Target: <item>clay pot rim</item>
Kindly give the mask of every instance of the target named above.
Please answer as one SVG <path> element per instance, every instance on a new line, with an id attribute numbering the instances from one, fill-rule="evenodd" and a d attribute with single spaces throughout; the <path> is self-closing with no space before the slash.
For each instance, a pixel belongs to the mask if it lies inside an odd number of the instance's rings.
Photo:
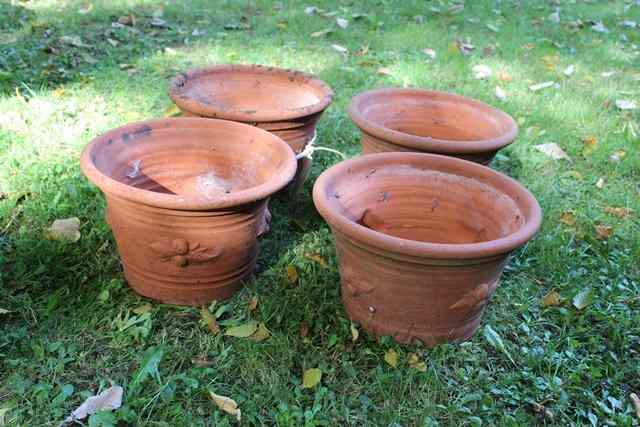
<path id="1" fill-rule="evenodd" d="M 106 194 L 150 206 L 168 209 L 190 211 L 201 211 L 225 208 L 246 204 L 267 198 L 286 186 L 294 177 L 297 167 L 297 162 L 294 154 L 290 147 L 280 138 L 259 128 L 246 124 L 223 120 L 195 118 L 166 118 L 149 120 L 131 123 L 108 131 L 96 137 L 86 146 L 81 155 L 80 163 L 83 173 Z M 278 146 L 286 160 L 286 164 L 281 173 L 276 174 L 267 181 L 259 185 L 243 190 L 222 195 L 213 199 L 200 197 L 175 195 L 156 192 L 130 186 L 107 176 L 98 169 L 91 158 L 93 149 L 100 145 L 105 144 L 111 139 L 119 138 L 122 134 L 150 126 L 154 128 L 154 133 L 160 131 L 159 127 L 171 129 L 234 127 L 241 129 L 243 134 L 248 138 L 252 135 L 265 139 Z"/>
<path id="2" fill-rule="evenodd" d="M 387 252 L 413 257 L 420 257 L 428 259 L 476 259 L 506 254 L 526 243 L 538 232 L 542 221 L 542 211 L 535 197 L 523 186 L 515 180 L 490 168 L 469 161 L 447 156 L 424 153 L 402 152 L 387 152 L 365 155 L 336 164 L 321 174 L 313 187 L 313 200 L 318 211 L 331 227 L 342 233 L 351 240 Z M 518 197 L 517 203 L 525 218 L 525 224 L 515 232 L 498 239 L 477 243 L 449 244 L 432 243 L 403 239 L 372 230 L 349 219 L 340 213 L 340 204 L 337 199 L 327 194 L 329 188 L 336 181 L 348 178 L 350 169 L 361 168 L 371 169 L 392 164 L 407 164 L 408 161 L 417 161 L 427 168 L 433 166 L 432 170 L 474 178 L 478 178 L 482 183 L 491 180 L 499 184 L 498 191 L 510 192 Z"/>
<path id="3" fill-rule="evenodd" d="M 398 88 L 392 87 L 371 90 L 360 93 L 353 97 L 348 108 L 348 113 L 353 122 L 362 130 L 378 138 L 395 144 L 422 151 L 430 151 L 438 153 L 453 154 L 461 153 L 472 154 L 498 150 L 512 143 L 518 135 L 518 125 L 510 115 L 483 102 L 470 98 L 446 92 L 413 88 Z M 427 97 L 437 97 L 463 103 L 482 110 L 489 111 L 507 124 L 508 128 L 502 135 L 494 138 L 475 140 L 445 140 L 409 134 L 388 128 L 366 118 L 361 112 L 361 106 L 373 98 L 384 97 L 390 95 L 404 94 Z"/>
<path id="4" fill-rule="evenodd" d="M 334 92 L 325 82 L 310 74 L 295 70 L 274 67 L 257 64 L 253 65 L 237 64 L 223 64 L 204 68 L 192 69 L 179 74 L 171 83 L 169 89 L 169 96 L 176 105 L 183 110 L 206 117 L 211 117 L 244 122 L 269 122 L 296 119 L 308 116 L 323 111 L 331 104 Z M 244 109 L 222 109 L 212 105 L 208 105 L 193 99 L 180 97 L 181 89 L 187 81 L 211 74 L 229 71 L 233 72 L 253 74 L 284 74 L 291 78 L 301 81 L 308 85 L 317 88 L 323 95 L 319 101 L 304 107 L 285 110 L 272 110 L 262 109 L 249 113 Z"/>

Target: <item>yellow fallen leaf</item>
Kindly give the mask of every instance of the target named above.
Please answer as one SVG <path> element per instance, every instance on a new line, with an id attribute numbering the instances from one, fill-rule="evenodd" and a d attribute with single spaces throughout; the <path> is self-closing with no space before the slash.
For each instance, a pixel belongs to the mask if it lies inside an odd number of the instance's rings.
<path id="1" fill-rule="evenodd" d="M 385 353 L 384 358 L 385 362 L 394 368 L 396 368 L 398 364 L 398 356 L 397 352 L 393 349 L 390 349 Z"/>
<path id="2" fill-rule="evenodd" d="M 179 116 L 183 113 L 182 112 L 178 106 L 174 104 L 173 104 L 166 108 L 163 115 L 165 117 L 174 117 Z"/>
<path id="3" fill-rule="evenodd" d="M 554 71 L 556 67 L 560 60 L 560 59 L 559 55 L 555 54 L 556 55 L 546 55 L 542 57 L 542 60 L 545 65 L 545 68 L 550 71 Z"/>
<path id="4" fill-rule="evenodd" d="M 220 395 L 210 392 L 209 394 L 212 401 L 222 410 L 230 415 L 235 416 L 238 422 L 242 421 L 241 420 L 241 411 L 236 402 L 232 399 L 228 397 Z"/>
<path id="5" fill-rule="evenodd" d="M 258 327 L 258 323 L 252 320 L 244 324 L 236 326 L 230 327 L 225 331 L 225 336 L 231 336 L 239 338 L 247 338 L 254 334 Z"/>
<path id="6" fill-rule="evenodd" d="M 305 371 L 303 375 L 303 388 L 313 388 L 321 381 L 322 375 L 322 371 L 318 368 L 313 368 Z"/>
<path id="7" fill-rule="evenodd" d="M 572 226 L 576 223 L 576 219 L 575 214 L 571 211 L 564 211 L 560 216 L 559 221 L 567 225 Z"/>
<path id="8" fill-rule="evenodd" d="M 582 140 L 584 147 L 582 152 L 583 156 L 587 156 L 593 153 L 593 152 L 598 144 L 598 140 L 594 135 L 590 135 L 588 136 Z"/>
<path id="9" fill-rule="evenodd" d="M 147 303 L 132 309 L 133 313 L 140 315 L 141 315 L 150 311 L 152 308 L 151 304 Z"/>
<path id="10" fill-rule="evenodd" d="M 259 323 L 258 327 L 254 334 L 249 337 L 249 339 L 250 339 L 257 342 L 261 342 L 269 338 L 270 338 L 271 334 L 269 330 L 267 329 L 265 324 L 261 322 L 262 323 Z"/>
<path id="11" fill-rule="evenodd" d="M 217 335 L 220 331 L 220 328 L 217 323 L 215 318 L 209 311 L 207 307 L 204 304 L 201 308 L 201 316 L 203 321 L 213 335 Z"/>
<path id="12" fill-rule="evenodd" d="M 560 295 L 557 291 L 553 290 L 546 294 L 542 299 L 542 305 L 546 307 L 551 306 L 555 306 L 560 305 L 561 300 Z"/>
<path id="13" fill-rule="evenodd" d="M 327 263 L 325 259 L 320 255 L 315 253 L 306 253 L 304 256 L 309 259 L 314 261 L 320 264 L 323 268 L 327 268 Z"/>
<path id="14" fill-rule="evenodd" d="M 597 224 L 596 229 L 597 238 L 603 240 L 607 239 L 613 235 L 613 227 L 608 225 L 598 225 Z"/>
<path id="15" fill-rule="evenodd" d="M 352 338 L 352 342 L 356 342 L 359 337 L 359 332 L 355 324 L 351 323 L 350 328 Z"/>
<path id="16" fill-rule="evenodd" d="M 257 307 L 258 303 L 258 299 L 255 295 L 254 297 L 252 297 L 248 304 L 248 308 L 249 312 L 253 312 Z"/>
<path id="17" fill-rule="evenodd" d="M 292 265 L 288 265 L 286 269 L 286 273 L 287 279 L 290 284 L 295 284 L 298 280 L 299 276 L 296 268 Z"/>
<path id="18" fill-rule="evenodd" d="M 410 367 L 419 371 L 420 372 L 426 372 L 427 368 L 426 369 L 426 364 L 425 362 L 420 360 L 419 356 L 414 353 L 410 353 L 408 356 L 408 362 Z"/>
<path id="19" fill-rule="evenodd" d="M 632 209 L 624 207 L 605 207 L 604 210 L 607 213 L 615 216 L 622 219 L 627 219 L 632 216 L 633 211 Z"/>

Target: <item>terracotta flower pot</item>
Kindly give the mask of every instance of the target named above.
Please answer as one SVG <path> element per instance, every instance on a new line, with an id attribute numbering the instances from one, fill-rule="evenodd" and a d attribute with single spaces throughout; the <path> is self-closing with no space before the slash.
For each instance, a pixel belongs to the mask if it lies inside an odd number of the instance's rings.
<path id="1" fill-rule="evenodd" d="M 451 157 L 417 153 L 381 153 L 364 156 L 337 164 L 323 173 L 315 183 L 313 195 L 317 209 L 331 227 L 336 243 L 342 286 L 342 300 L 350 317 L 376 336 L 389 335 L 403 343 L 421 342 L 430 347 L 441 342 L 466 340 L 478 327 L 487 302 L 497 287 L 501 273 L 507 262 L 509 253 L 521 246 L 534 236 L 541 224 L 541 210 L 535 198 L 515 180 L 483 166 Z"/>
<path id="2" fill-rule="evenodd" d="M 332 100 L 333 93 L 329 86 L 317 78 L 301 72 L 258 65 L 220 65 L 190 71 L 178 75 L 171 84 L 169 92 L 170 97 L 186 116 L 195 116 L 231 120 L 254 125 L 273 133 L 286 141 L 296 154 L 300 154 L 316 134 L 315 126 L 323 111 L 328 107 Z M 292 192 L 296 193 L 309 175 L 312 160 L 303 156 L 299 161 L 298 172 L 292 183 Z"/>
<path id="3" fill-rule="evenodd" d="M 296 171 L 295 157 L 289 148 L 280 138 L 257 128 L 229 121 L 188 118 L 175 118 L 134 123 L 108 132 L 92 141 L 85 149 L 81 158 L 81 167 L 86 176 L 105 193 L 107 204 L 107 220 L 113 231 L 129 285 L 139 294 L 167 303 L 185 305 L 197 305 L 232 296 L 241 286 L 241 281 L 253 273 L 258 250 L 257 236 L 263 226 L 264 212 L 269 196 L 289 183 Z"/>
<path id="4" fill-rule="evenodd" d="M 443 92 L 415 89 L 390 88 L 369 91 L 359 94 L 352 99 L 348 111 L 351 118 L 362 132 L 362 154 L 396 151 L 426 152 L 462 158 L 486 165 L 490 163 L 497 151 L 513 142 L 518 132 L 517 124 L 509 115 L 482 102 L 468 98 Z"/>

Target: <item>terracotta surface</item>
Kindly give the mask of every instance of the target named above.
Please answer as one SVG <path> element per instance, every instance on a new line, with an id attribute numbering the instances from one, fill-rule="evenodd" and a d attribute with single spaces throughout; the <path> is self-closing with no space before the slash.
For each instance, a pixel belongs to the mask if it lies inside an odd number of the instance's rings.
<path id="1" fill-rule="evenodd" d="M 482 102 L 449 93 L 416 89 L 389 88 L 369 91 L 359 94 L 352 99 L 348 111 L 351 118 L 362 132 L 362 154 L 396 151 L 426 152 L 457 157 L 483 164 L 489 164 L 498 150 L 513 142 L 518 132 L 517 124 L 509 115 Z"/>
<path id="2" fill-rule="evenodd" d="M 254 127 L 228 121 L 187 118 L 176 118 L 135 123 L 108 132 L 92 141 L 82 153 L 81 164 L 84 174 L 105 193 L 107 204 L 107 220 L 113 230 L 128 283 L 139 294 L 167 303 L 185 305 L 197 305 L 230 297 L 241 287 L 241 281 L 253 273 L 258 252 L 257 235 L 263 231 L 265 210 L 268 197 L 288 184 L 296 172 L 296 162 L 292 151 L 280 138 Z"/>
<path id="3" fill-rule="evenodd" d="M 466 340 L 478 327 L 486 304 L 498 285 L 500 276 L 510 252 L 524 244 L 535 235 L 541 224 L 541 210 L 535 198 L 513 179 L 478 164 L 450 157 L 417 153 L 382 153 L 364 156 L 337 164 L 323 173 L 316 182 L 313 194 L 315 206 L 333 230 L 338 256 L 342 287 L 342 299 L 349 316 L 375 335 L 389 335 L 403 343 L 419 341 L 430 347 L 441 342 Z"/>
<path id="4" fill-rule="evenodd" d="M 322 113 L 332 101 L 333 92 L 324 82 L 310 75 L 297 71 L 254 65 L 221 65 L 202 69 L 192 70 L 177 76 L 171 84 L 169 92 L 170 97 L 186 116 L 195 116 L 238 121 L 259 127 L 275 134 L 287 142 L 296 154 L 302 152 L 307 144 L 315 136 L 315 126 Z M 299 160 L 298 173 L 293 183 L 294 191 L 299 188 L 307 177 L 310 166 L 310 159 L 303 158 Z"/>

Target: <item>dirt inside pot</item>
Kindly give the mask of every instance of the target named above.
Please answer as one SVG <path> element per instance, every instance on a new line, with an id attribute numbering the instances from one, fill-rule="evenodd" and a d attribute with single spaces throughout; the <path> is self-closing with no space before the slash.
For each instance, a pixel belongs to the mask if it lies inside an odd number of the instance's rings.
<path id="1" fill-rule="evenodd" d="M 105 175 L 128 186 L 149 191 L 181 196 L 213 198 L 251 188 L 267 182 L 278 169 L 280 165 L 271 161 L 268 148 L 250 149 L 254 142 L 250 139 L 243 143 L 228 144 L 223 135 L 218 135 L 214 138 L 209 138 L 200 131 L 181 129 L 157 129 L 151 132 L 133 137 L 129 134 L 124 134 L 107 144 L 97 147 L 93 154 L 96 167 Z"/>
<path id="2" fill-rule="evenodd" d="M 517 231 L 524 223 L 523 215 L 514 201 L 510 197 L 475 179 L 437 171 L 423 170 L 409 166 L 391 165 L 370 171 L 362 176 L 336 188 L 335 193 L 345 215 L 353 221 L 378 232 L 404 239 L 432 243 L 456 244 L 477 243 L 499 239 Z"/>
<path id="3" fill-rule="evenodd" d="M 450 100 L 433 98 L 425 96 L 409 95 L 405 94 L 399 95 L 391 94 L 387 96 L 374 99 L 372 103 L 368 103 L 362 110 L 362 114 L 367 120 L 390 129 L 407 134 L 444 140 L 467 141 L 474 141 L 501 137 L 507 130 L 507 124 L 500 121 L 499 118 L 478 106 Z"/>

